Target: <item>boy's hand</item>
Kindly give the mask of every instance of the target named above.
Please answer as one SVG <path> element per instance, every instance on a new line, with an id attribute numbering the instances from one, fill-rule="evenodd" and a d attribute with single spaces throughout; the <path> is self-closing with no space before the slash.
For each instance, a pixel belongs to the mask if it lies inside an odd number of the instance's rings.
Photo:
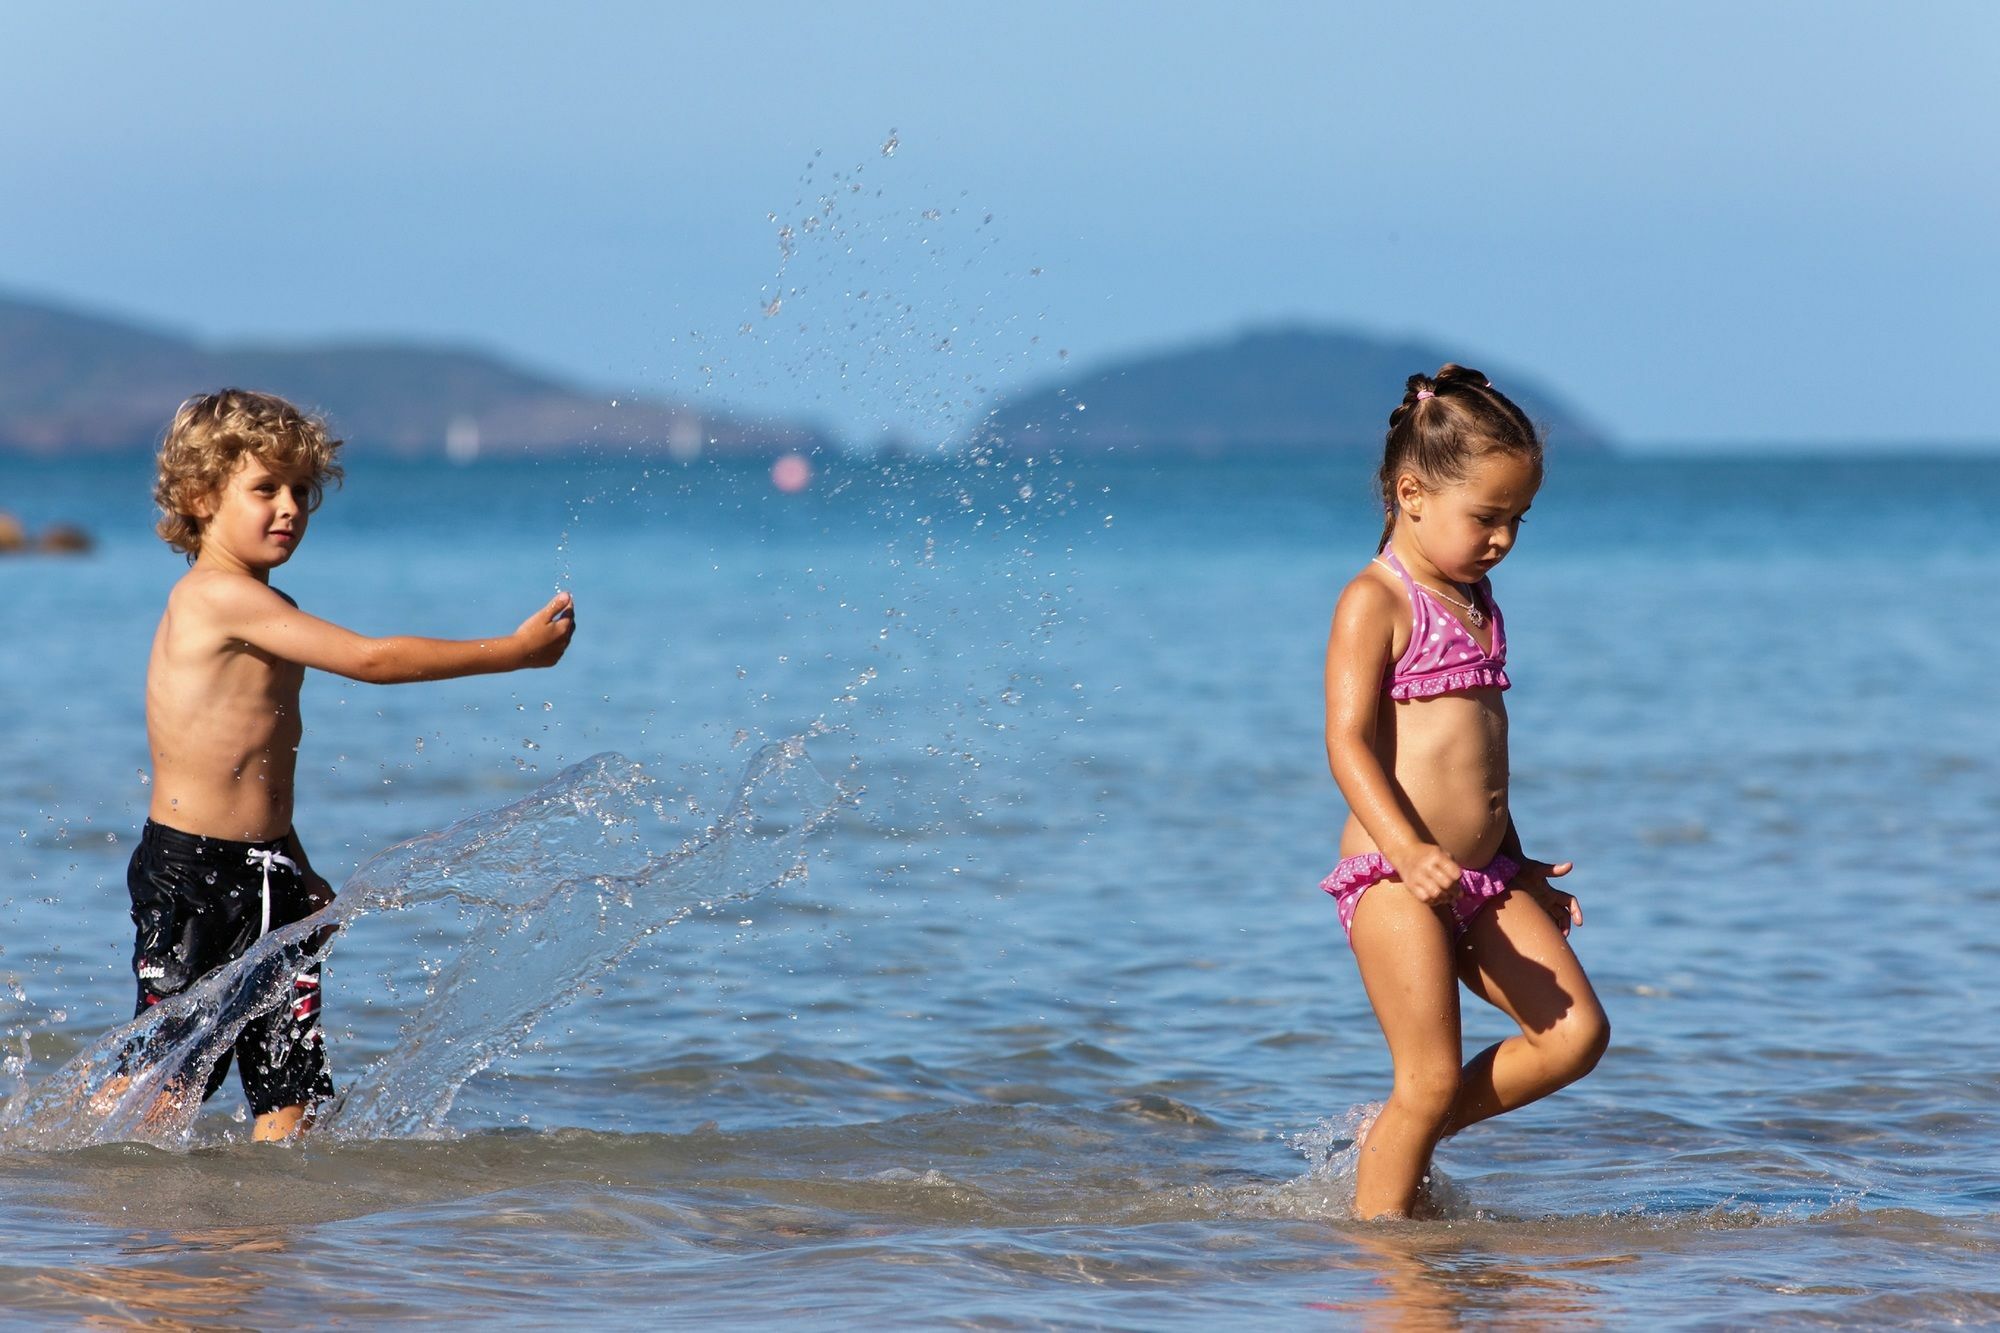
<path id="1" fill-rule="evenodd" d="M 1436 845 L 1423 844 L 1412 853 L 1392 862 L 1403 884 L 1420 902 L 1433 906 L 1453 903 L 1462 890 L 1461 874 L 1463 867 Z"/>
<path id="2" fill-rule="evenodd" d="M 574 633 L 575 621 L 572 595 L 566 591 L 557 594 L 551 601 L 524 621 L 513 636 L 522 648 L 522 667 L 537 668 L 553 666 L 564 654 Z"/>
<path id="3" fill-rule="evenodd" d="M 1567 875 L 1573 868 L 1573 862 L 1545 863 L 1521 857 L 1521 870 L 1511 882 L 1509 887 L 1523 891 L 1548 913 L 1565 936 L 1575 927 L 1583 924 L 1583 914 L 1578 900 L 1572 895 L 1552 887 L 1547 880 Z"/>

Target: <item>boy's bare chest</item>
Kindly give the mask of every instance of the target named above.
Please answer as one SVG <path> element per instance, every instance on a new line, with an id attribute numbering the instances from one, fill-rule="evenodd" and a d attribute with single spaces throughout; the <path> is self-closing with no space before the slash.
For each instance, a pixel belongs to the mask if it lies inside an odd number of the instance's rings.
<path id="1" fill-rule="evenodd" d="M 221 707 L 246 707 L 268 712 L 274 722 L 297 717 L 304 670 L 303 666 L 277 659 L 246 645 L 237 650 L 220 654 L 214 664 L 209 687 L 214 702 Z"/>
<path id="2" fill-rule="evenodd" d="M 252 723 L 259 732 L 272 725 L 281 729 L 288 719 L 295 727 L 304 667 L 279 659 L 241 641 L 174 634 L 170 627 L 156 643 L 148 681 L 149 702 L 192 720 L 204 714 L 230 718 L 239 725 Z"/>

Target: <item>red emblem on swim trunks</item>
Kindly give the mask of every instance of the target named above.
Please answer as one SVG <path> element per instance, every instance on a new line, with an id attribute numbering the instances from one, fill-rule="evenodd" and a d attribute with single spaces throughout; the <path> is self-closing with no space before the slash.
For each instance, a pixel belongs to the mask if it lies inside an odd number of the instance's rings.
<path id="1" fill-rule="evenodd" d="M 295 1019 L 303 1020 L 312 1016 L 319 1007 L 319 984 L 316 978 L 306 975 L 302 975 L 294 979 L 294 999 L 291 1007 L 291 1011 Z"/>

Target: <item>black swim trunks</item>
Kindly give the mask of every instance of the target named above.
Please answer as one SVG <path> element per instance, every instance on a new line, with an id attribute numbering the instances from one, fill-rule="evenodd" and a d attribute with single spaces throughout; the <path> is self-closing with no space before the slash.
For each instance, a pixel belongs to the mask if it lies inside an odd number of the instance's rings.
<path id="1" fill-rule="evenodd" d="M 188 989 L 210 973 L 243 955 L 265 932 L 305 918 L 332 900 L 322 882 L 309 883 L 303 869 L 287 852 L 289 839 L 252 843 L 192 835 L 147 820 L 127 871 L 135 938 L 133 964 L 139 986 L 135 1014 Z M 332 1096 L 320 1024 L 320 966 L 315 960 L 294 975 L 288 1000 L 246 1023 L 233 1047 L 251 1113 L 261 1115 L 286 1106 L 316 1104 Z M 225 1051 L 215 1064 L 202 1099 L 214 1094 L 227 1075 L 232 1053 Z"/>

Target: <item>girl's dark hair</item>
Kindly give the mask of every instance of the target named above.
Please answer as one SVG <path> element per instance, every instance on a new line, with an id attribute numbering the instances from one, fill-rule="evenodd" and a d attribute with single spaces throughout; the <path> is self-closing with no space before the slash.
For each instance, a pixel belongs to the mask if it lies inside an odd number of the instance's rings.
<path id="1" fill-rule="evenodd" d="M 1414 373 L 1408 378 L 1402 403 L 1391 413 L 1377 485 L 1386 515 L 1379 550 L 1386 547 L 1393 530 L 1397 509 L 1394 489 L 1397 476 L 1406 471 L 1416 472 L 1431 487 L 1463 480 L 1472 463 L 1490 452 L 1507 451 L 1525 458 L 1539 471 L 1543 461 L 1543 446 L 1535 427 L 1525 413 L 1475 369 L 1447 363 L 1432 377 Z"/>

